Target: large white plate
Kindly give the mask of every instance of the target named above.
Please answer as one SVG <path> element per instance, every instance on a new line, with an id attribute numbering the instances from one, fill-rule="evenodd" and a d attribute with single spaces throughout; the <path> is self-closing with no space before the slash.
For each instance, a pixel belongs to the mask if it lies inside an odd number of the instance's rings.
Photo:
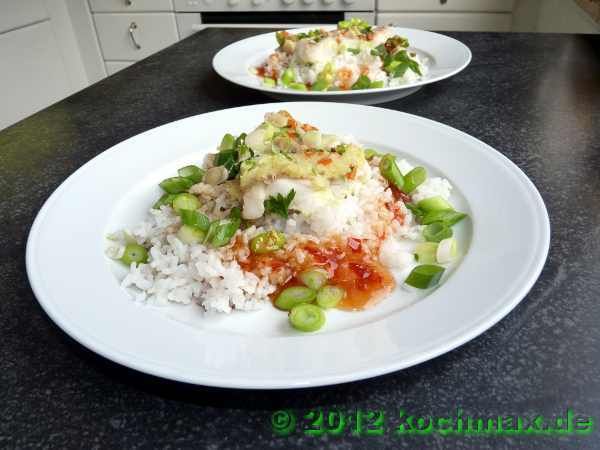
<path id="1" fill-rule="evenodd" d="M 33 224 L 27 246 L 27 269 L 31 285 L 42 307 L 63 330 L 86 347 L 118 363 L 165 378 L 206 385 L 246 388 L 281 388 L 326 385 L 370 377 L 408 367 L 451 350 L 483 332 L 507 314 L 528 292 L 542 269 L 549 246 L 549 220 L 542 199 L 533 184 L 513 163 L 486 144 L 457 130 L 423 118 L 379 108 L 335 103 L 303 103 L 296 102 L 248 106 L 204 114 L 161 126 L 127 140 L 97 156 L 71 175 L 48 199 Z M 323 333 L 301 335 L 289 328 L 285 315 L 268 306 L 264 311 L 204 317 L 194 304 L 173 314 L 171 309 L 154 308 L 134 303 L 119 286 L 115 265 L 104 256 L 105 233 L 138 222 L 159 194 L 157 183 L 185 164 L 198 161 L 219 142 L 224 133 L 246 131 L 259 124 L 265 112 L 286 109 L 299 118 L 334 133 L 351 133 L 359 140 L 375 148 L 400 153 L 427 166 L 432 173 L 441 172 L 455 185 L 455 202 L 471 216 L 459 228 L 462 242 L 471 243 L 460 265 L 436 291 L 407 308 L 397 292 L 369 311 L 357 312 L 331 311 Z"/>
<path id="2" fill-rule="evenodd" d="M 213 59 L 213 67 L 220 76 L 238 85 L 264 92 L 268 95 L 283 100 L 330 101 L 369 104 L 382 103 L 403 97 L 415 92 L 423 86 L 450 77 L 464 69 L 471 60 L 471 52 L 466 45 L 448 36 L 421 30 L 395 27 L 396 34 L 408 38 L 412 49 L 428 59 L 429 73 L 419 81 L 396 87 L 390 87 L 352 91 L 336 91 L 324 92 L 314 91 L 304 92 L 291 89 L 271 88 L 264 86 L 260 78 L 253 74 L 252 70 L 263 63 L 276 47 L 275 32 L 258 35 L 233 43 L 219 51 Z M 310 28 L 287 30 L 294 33 L 310 30 Z M 323 27 L 330 30 L 336 27 Z"/>

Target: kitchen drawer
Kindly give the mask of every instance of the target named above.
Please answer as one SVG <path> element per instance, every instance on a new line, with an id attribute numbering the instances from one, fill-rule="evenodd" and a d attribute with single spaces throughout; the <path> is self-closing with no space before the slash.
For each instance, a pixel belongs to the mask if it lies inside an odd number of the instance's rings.
<path id="1" fill-rule="evenodd" d="M 115 14 L 103 13 L 96 13 L 94 19 L 104 60 L 138 60 L 146 57 L 178 41 L 179 38 L 174 13 L 134 13 L 130 14 L 120 13 Z M 139 45 L 137 49 L 135 42 Z"/>
<path id="2" fill-rule="evenodd" d="M 446 12 L 455 12 L 459 11 L 466 12 L 512 12 L 515 0 L 446 0 L 445 2 L 442 0 L 379 0 L 378 7 L 378 11 L 396 11 L 400 12 L 407 11 L 416 11 L 421 12 L 425 11 Z"/>
<path id="3" fill-rule="evenodd" d="M 0 0 L 0 33 L 13 29 L 44 20 L 48 18 L 48 14 L 46 9 L 42 0 L 26 0 L 8 1 Z"/>
<path id="4" fill-rule="evenodd" d="M 377 16 L 377 24 L 382 25 L 386 25 L 391 24 L 402 27 L 442 31 L 510 31 L 512 22 L 512 14 L 508 13 L 379 13 Z"/>
<path id="5" fill-rule="evenodd" d="M 109 76 L 113 74 L 130 66 L 136 62 L 134 61 L 105 61 L 105 65 L 107 73 Z"/>
<path id="6" fill-rule="evenodd" d="M 161 12 L 169 12 L 173 11 L 173 5 L 171 0 L 90 0 L 90 7 L 93 12 L 152 12 L 156 11 Z"/>

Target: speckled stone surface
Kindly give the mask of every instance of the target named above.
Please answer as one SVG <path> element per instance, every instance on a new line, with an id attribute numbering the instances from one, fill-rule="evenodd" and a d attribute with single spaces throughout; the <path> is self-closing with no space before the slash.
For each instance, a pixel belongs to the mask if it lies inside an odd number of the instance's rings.
<path id="1" fill-rule="evenodd" d="M 0 133 L 0 448 L 206 448 L 213 449 L 364 448 L 505 449 L 600 449 L 599 423 L 592 435 L 556 437 L 487 437 L 397 436 L 392 431 L 400 408 L 414 414 L 446 416 L 460 406 L 466 415 L 562 415 L 570 407 L 578 414 L 600 418 L 600 39 L 589 36 L 468 33 L 450 33 L 473 49 L 473 61 L 465 71 L 448 80 L 428 86 L 408 98 L 381 106 L 417 114 L 458 128 L 490 144 L 514 161 L 536 184 L 546 203 L 553 227 L 549 258 L 538 282 L 520 305 L 497 325 L 473 341 L 445 355 L 412 368 L 370 380 L 331 387 L 296 391 L 239 391 L 190 386 L 158 379 L 122 367 L 95 355 L 67 337 L 41 310 L 28 284 L 24 259 L 26 238 L 35 215 L 47 197 L 73 171 L 108 147 L 150 128 L 191 115 L 233 106 L 272 101 L 263 95 L 231 85 L 212 72 L 211 59 L 218 49 L 257 30 L 209 30 L 199 33 L 11 127 Z M 291 409 L 299 416 L 313 408 L 352 410 L 382 409 L 388 419 L 385 436 L 357 437 L 347 432 L 340 436 L 310 437 L 299 431 L 288 437 L 275 437 L 270 428 L 271 413 L 282 408 Z"/>

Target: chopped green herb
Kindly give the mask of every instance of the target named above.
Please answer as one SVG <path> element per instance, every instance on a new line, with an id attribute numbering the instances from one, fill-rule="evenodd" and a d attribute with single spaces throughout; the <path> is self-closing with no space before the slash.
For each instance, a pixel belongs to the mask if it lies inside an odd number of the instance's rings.
<path id="1" fill-rule="evenodd" d="M 271 196 L 266 200 L 264 202 L 265 211 L 271 213 L 279 215 L 282 217 L 287 219 L 289 215 L 288 209 L 296 194 L 293 188 L 285 197 L 278 193 L 276 196 Z"/>
<path id="2" fill-rule="evenodd" d="M 348 48 L 347 51 L 355 55 L 358 55 L 361 51 L 360 49 L 356 48 Z"/>
<path id="3" fill-rule="evenodd" d="M 229 134 L 225 134 L 219 147 L 220 151 L 233 149 L 234 147 L 235 141 L 235 137 L 232 135 L 228 133 Z"/>

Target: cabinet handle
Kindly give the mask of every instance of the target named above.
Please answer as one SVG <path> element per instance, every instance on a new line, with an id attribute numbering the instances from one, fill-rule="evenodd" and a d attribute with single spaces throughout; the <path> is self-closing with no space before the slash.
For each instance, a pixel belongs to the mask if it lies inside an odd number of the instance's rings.
<path id="1" fill-rule="evenodd" d="M 131 0 L 125 0 L 125 5 L 127 6 L 131 6 L 133 5 L 133 1 Z"/>
<path id="2" fill-rule="evenodd" d="M 447 2 L 447 0 L 439 0 L 441 5 L 445 5 Z"/>
<path id="3" fill-rule="evenodd" d="M 132 21 L 129 27 L 129 34 L 132 42 L 134 46 L 137 50 L 141 49 L 141 47 L 136 40 L 134 34 L 134 29 L 135 31 L 138 27 L 136 23 Z"/>

